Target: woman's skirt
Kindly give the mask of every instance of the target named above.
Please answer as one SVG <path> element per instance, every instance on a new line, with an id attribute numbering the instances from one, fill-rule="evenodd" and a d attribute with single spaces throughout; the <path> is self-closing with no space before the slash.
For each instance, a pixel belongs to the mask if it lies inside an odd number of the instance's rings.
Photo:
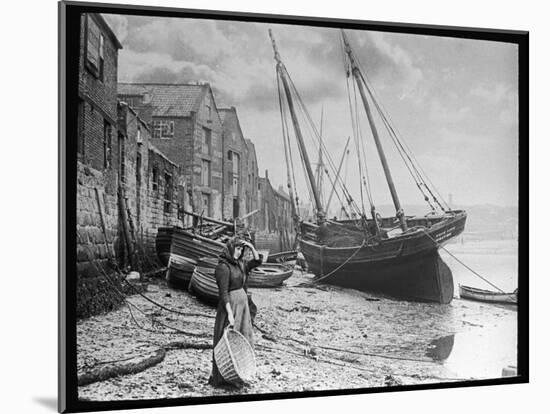
<path id="1" fill-rule="evenodd" d="M 243 288 L 229 292 L 229 300 L 235 321 L 234 325 L 234 329 L 241 333 L 249 342 L 253 347 L 253 330 L 247 295 Z M 223 336 L 224 329 L 228 326 L 229 322 L 227 312 L 224 305 L 220 299 L 218 306 L 214 329 L 214 336 L 213 349 Z M 208 382 L 215 386 L 227 384 L 219 372 L 213 357 L 213 363 L 212 374 Z"/>

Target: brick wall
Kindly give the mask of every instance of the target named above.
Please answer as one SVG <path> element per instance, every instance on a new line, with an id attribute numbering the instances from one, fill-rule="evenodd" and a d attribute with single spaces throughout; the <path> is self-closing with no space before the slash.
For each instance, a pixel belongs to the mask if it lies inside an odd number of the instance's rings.
<path id="1" fill-rule="evenodd" d="M 113 289 L 103 272 L 115 279 L 115 267 L 124 268 L 131 264 L 141 271 L 146 271 L 157 266 L 155 246 L 156 231 L 159 226 L 178 225 L 178 204 L 184 201 L 180 199 L 180 184 L 185 184 L 180 180 L 179 167 L 149 143 L 150 133 L 146 124 L 127 105 L 119 105 L 117 140 L 112 153 L 112 162 L 109 168 L 95 168 L 92 159 L 88 164 L 78 161 L 77 182 L 77 311 L 79 318 L 110 310 L 120 305 L 120 298 L 113 294 Z M 133 227 L 133 235 L 139 259 L 137 263 L 131 263 L 126 247 L 123 223 L 118 201 L 119 181 Z M 153 186 L 152 169 L 158 170 L 157 180 Z M 172 191 L 167 193 L 167 181 L 171 184 Z"/>
<path id="2" fill-rule="evenodd" d="M 81 100 L 79 107 L 79 115 L 82 120 L 78 138 L 79 142 L 79 157 L 85 162 L 98 169 L 102 169 L 105 162 L 104 145 L 104 123 L 107 122 L 112 127 L 112 141 L 116 142 L 117 101 L 116 96 L 117 83 L 118 53 L 119 45 L 101 16 L 94 14 L 82 14 L 81 19 L 80 48 L 79 61 L 79 96 Z M 104 39 L 104 55 L 103 76 L 101 77 L 91 67 L 88 61 L 87 54 L 88 27 L 92 22 L 99 30 Z"/>
<path id="3" fill-rule="evenodd" d="M 224 178 L 223 193 L 223 214 L 224 218 L 230 219 L 234 217 L 234 199 L 238 204 L 237 212 L 239 217 L 249 212 L 247 204 L 246 191 L 248 168 L 248 149 L 239 122 L 236 109 L 233 107 L 221 109 L 224 113 L 223 124 L 223 174 Z M 236 162 L 240 165 L 236 166 L 238 175 L 237 179 L 234 183 L 234 167 Z M 232 155 L 230 160 L 228 155 L 229 151 Z M 236 182 L 237 189 L 234 188 Z"/>
<path id="4" fill-rule="evenodd" d="M 290 204 L 290 200 L 277 192 L 272 186 L 266 170 L 266 177 L 260 177 L 258 180 L 259 187 L 258 194 L 258 207 L 260 211 L 255 215 L 256 225 L 256 246 L 259 248 L 268 248 L 274 252 L 291 249 L 295 234 L 293 224 Z"/>
<path id="5" fill-rule="evenodd" d="M 192 201 L 195 211 L 202 212 L 204 209 L 204 214 L 218 219 L 222 219 L 222 195 L 223 175 L 222 171 L 223 155 L 222 128 L 221 122 L 210 86 L 206 86 L 207 90 L 194 117 L 193 131 L 193 135 L 192 184 Z M 210 171 L 211 169 L 210 185 L 206 186 L 201 183 L 202 160 L 210 161 Z M 203 138 L 206 129 L 211 131 L 211 154 L 203 154 L 202 146 Z M 202 201 L 205 195 L 210 199 L 210 211 L 206 211 L 205 207 Z M 208 111 L 207 106 L 212 109 Z"/>

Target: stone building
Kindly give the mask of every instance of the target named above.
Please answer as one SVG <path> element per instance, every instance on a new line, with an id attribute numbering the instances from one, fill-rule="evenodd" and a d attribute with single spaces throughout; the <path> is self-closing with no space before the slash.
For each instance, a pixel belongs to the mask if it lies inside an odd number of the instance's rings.
<path id="1" fill-rule="evenodd" d="M 246 208 L 249 213 L 259 208 L 258 200 L 259 194 L 259 187 L 258 164 L 254 143 L 250 139 L 246 139 L 247 151 L 247 167 L 248 175 L 245 187 L 245 192 Z M 246 224 L 253 228 L 257 226 L 258 219 L 257 219 L 259 212 L 249 217 Z"/>
<path id="2" fill-rule="evenodd" d="M 118 83 L 118 95 L 121 100 L 131 102 L 141 116 L 140 110 L 144 112 L 144 117 L 149 117 L 152 134 L 151 143 L 179 166 L 185 179 L 185 204 L 189 204 L 195 212 L 216 218 L 222 219 L 223 163 L 222 124 L 211 88 L 209 84 L 190 84 Z"/>
<path id="3" fill-rule="evenodd" d="M 223 152 L 224 156 L 223 169 L 224 180 L 223 181 L 223 206 L 224 218 L 229 219 L 241 216 L 249 212 L 248 206 L 246 202 L 246 197 L 247 183 L 246 178 L 248 174 L 248 150 L 246 141 L 243 134 L 235 107 L 229 108 L 220 108 L 219 111 L 222 121 L 223 133 Z"/>
<path id="4" fill-rule="evenodd" d="M 155 257 L 155 239 L 158 227 L 182 224 L 178 219 L 178 209 L 181 202 L 182 193 L 179 166 L 156 148 L 151 142 L 151 132 L 147 123 L 138 116 L 136 111 L 125 102 L 119 102 L 118 119 L 119 136 L 124 138 L 123 145 L 119 150 L 123 157 L 118 158 L 122 160 L 118 167 L 119 173 L 122 183 L 121 188 L 126 198 L 127 208 L 134 227 L 136 239 L 145 250 L 148 255 Z"/>
<path id="5" fill-rule="evenodd" d="M 282 186 L 279 190 L 274 189 L 269 179 L 268 171 L 266 169 L 265 177 L 258 177 L 258 205 L 259 211 L 256 216 L 256 238 L 255 236 L 256 247 L 263 249 L 268 249 L 274 252 L 291 249 L 295 233 L 293 228 L 293 224 L 290 200 L 289 196 L 282 190 Z"/>
<path id="6" fill-rule="evenodd" d="M 81 25 L 79 62 L 78 107 L 78 122 L 77 155 L 79 160 L 98 170 L 104 170 L 111 166 L 113 142 L 116 138 L 117 114 L 117 99 L 116 95 L 117 85 L 118 59 L 118 50 L 123 47 L 100 14 L 81 14 Z"/>
<path id="7" fill-rule="evenodd" d="M 66 139 L 77 139 L 77 225 L 76 268 L 77 288 L 77 317 L 83 317 L 109 310 L 120 304 L 120 296 L 115 293 L 117 289 L 123 289 L 123 285 L 113 286 L 113 281 L 107 275 L 127 266 L 140 270 L 154 266 L 155 257 L 154 242 L 157 227 L 161 225 L 173 225 L 178 223 L 177 205 L 180 201 L 177 185 L 180 181 L 178 165 L 150 144 L 150 127 L 137 113 L 125 103 L 117 103 L 117 75 L 119 42 L 102 17 L 96 14 L 82 14 L 81 19 L 79 66 L 79 83 L 78 130 Z"/>

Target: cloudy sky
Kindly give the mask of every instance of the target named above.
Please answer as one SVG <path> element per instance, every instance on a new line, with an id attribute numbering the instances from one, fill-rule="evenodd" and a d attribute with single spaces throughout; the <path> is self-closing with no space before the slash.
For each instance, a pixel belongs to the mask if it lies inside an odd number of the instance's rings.
<path id="1" fill-rule="evenodd" d="M 518 83 L 517 46 L 503 43 L 367 31 L 348 31 L 348 36 L 356 54 L 395 125 L 428 175 L 445 198 L 452 192 L 454 204 L 465 205 L 480 204 L 517 205 L 518 101 Z M 282 58 L 313 119 L 319 124 L 322 107 L 324 112 L 323 137 L 335 161 L 339 160 L 346 138 L 352 134 L 345 75 L 338 29 L 208 20 L 105 15 L 124 47 L 119 54 L 119 82 L 210 82 L 214 90 L 218 106 L 236 106 L 245 136 L 255 142 L 261 176 L 267 168 L 273 185 L 287 184 L 273 53 L 267 29 L 272 28 Z M 403 204 L 422 204 L 422 199 L 393 146 L 380 126 L 381 136 Z M 361 129 L 367 142 L 369 172 L 375 203 L 390 205 L 391 201 L 364 115 L 362 111 Z M 357 157 L 352 151 L 347 165 L 347 181 L 357 195 Z M 311 146 L 310 157 L 316 160 L 316 152 Z"/>

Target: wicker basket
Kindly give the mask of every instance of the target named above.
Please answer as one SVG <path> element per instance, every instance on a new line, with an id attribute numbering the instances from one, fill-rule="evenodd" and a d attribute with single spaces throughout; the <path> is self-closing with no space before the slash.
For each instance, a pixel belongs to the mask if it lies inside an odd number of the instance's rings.
<path id="1" fill-rule="evenodd" d="M 214 358 L 219 371 L 223 378 L 228 382 L 235 384 L 250 382 L 254 378 L 256 371 L 256 363 L 253 348 L 244 336 L 237 331 L 231 328 L 227 328 L 214 350 Z"/>

